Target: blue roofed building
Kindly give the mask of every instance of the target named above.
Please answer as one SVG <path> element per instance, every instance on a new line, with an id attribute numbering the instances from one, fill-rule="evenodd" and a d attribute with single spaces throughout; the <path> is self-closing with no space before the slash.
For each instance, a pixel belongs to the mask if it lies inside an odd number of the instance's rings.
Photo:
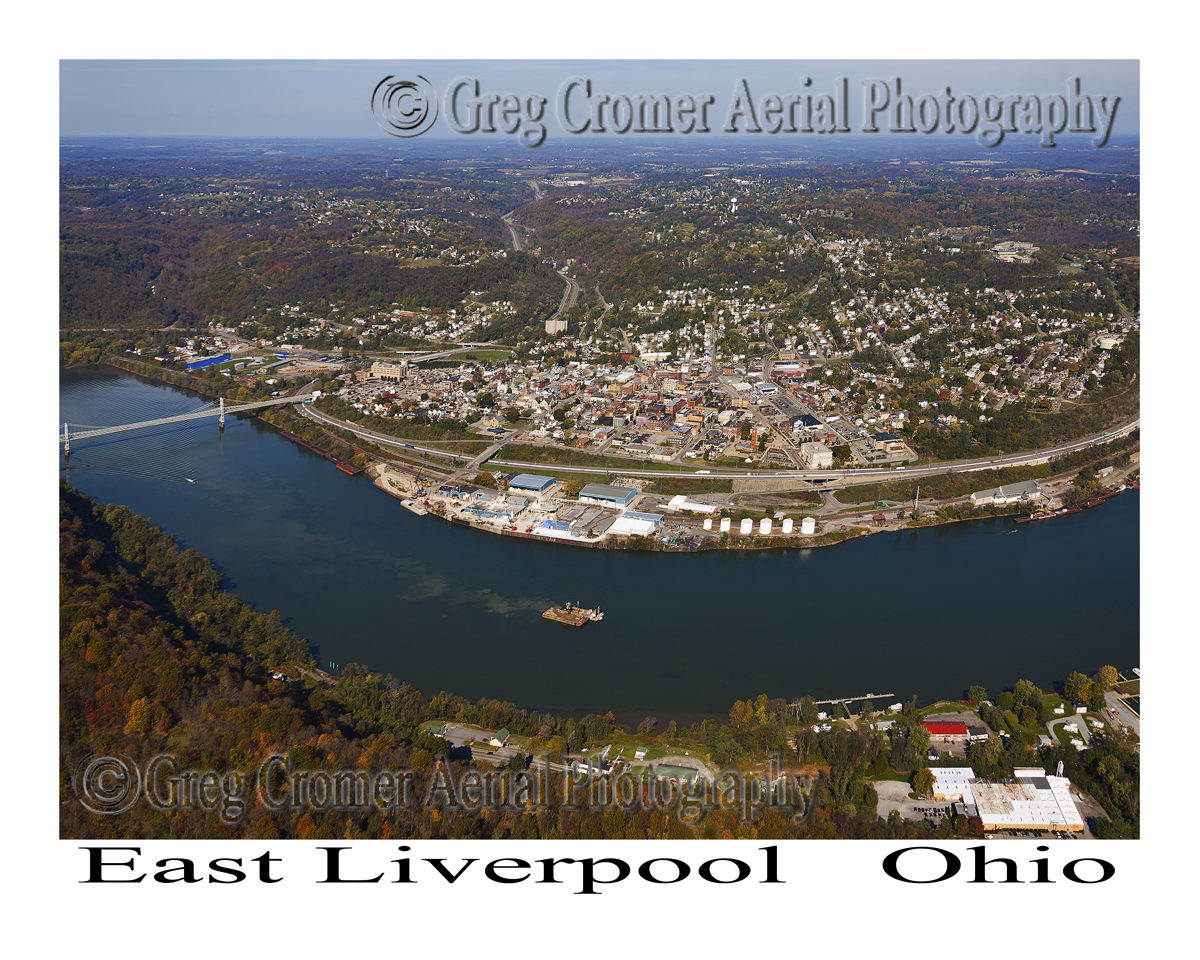
<path id="1" fill-rule="evenodd" d="M 579 501 L 598 503 L 604 505 L 627 506 L 639 494 L 637 489 L 597 483 L 589 483 L 581 489 L 578 497 Z"/>
<path id="2" fill-rule="evenodd" d="M 508 478 L 508 489 L 526 490 L 536 493 L 541 493 L 546 491 L 556 482 L 554 477 L 550 477 L 521 473 Z"/>

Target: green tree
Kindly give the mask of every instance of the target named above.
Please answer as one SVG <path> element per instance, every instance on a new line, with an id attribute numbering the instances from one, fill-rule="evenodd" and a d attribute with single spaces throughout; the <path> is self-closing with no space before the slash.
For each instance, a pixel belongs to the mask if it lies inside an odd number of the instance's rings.
<path id="1" fill-rule="evenodd" d="M 1014 687 L 1013 696 L 1015 707 L 1029 706 L 1038 709 L 1042 699 L 1042 692 L 1038 686 L 1031 681 L 1019 679 Z"/>
<path id="2" fill-rule="evenodd" d="M 973 685 L 969 688 L 967 700 L 983 701 L 988 699 L 986 691 L 984 687 L 979 685 Z"/>
<path id="3" fill-rule="evenodd" d="M 931 737 L 929 731 L 924 727 L 920 725 L 916 725 L 909 732 L 909 741 L 918 756 L 924 756 L 929 750 L 931 743 Z"/>
<path id="4" fill-rule="evenodd" d="M 933 793 L 935 780 L 934 776 L 928 767 L 920 767 L 913 772 L 911 783 L 914 792 L 918 797 L 927 799 L 932 797 Z"/>

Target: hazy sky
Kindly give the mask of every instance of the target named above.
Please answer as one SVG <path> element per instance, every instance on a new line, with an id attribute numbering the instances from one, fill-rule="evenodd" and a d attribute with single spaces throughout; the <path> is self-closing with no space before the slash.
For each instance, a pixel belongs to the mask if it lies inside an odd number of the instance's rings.
<path id="1" fill-rule="evenodd" d="M 855 130 L 862 124 L 862 79 L 902 79 L 904 93 L 941 95 L 948 85 L 954 95 L 1066 94 L 1068 77 L 1081 77 L 1083 93 L 1122 98 L 1112 132 L 1119 134 L 1139 133 L 1139 62 L 1135 60 L 815 60 L 799 61 L 759 60 L 458 61 L 448 60 L 345 61 L 61 60 L 60 65 L 60 136 L 147 136 L 386 137 L 371 114 L 371 92 L 383 77 L 426 76 L 441 99 L 450 83 L 461 76 L 478 79 L 484 93 L 546 96 L 549 138 L 559 141 L 567 139 L 554 117 L 559 86 L 572 76 L 592 79 L 594 93 L 623 94 L 713 95 L 718 130 L 739 80 L 745 79 L 755 101 L 771 93 L 831 92 L 835 77 L 849 77 L 850 125 Z M 426 137 L 458 136 L 446 125 L 444 111 Z M 934 133 L 935 140 L 961 136 Z M 803 77 L 813 78 L 808 89 L 801 86 Z"/>

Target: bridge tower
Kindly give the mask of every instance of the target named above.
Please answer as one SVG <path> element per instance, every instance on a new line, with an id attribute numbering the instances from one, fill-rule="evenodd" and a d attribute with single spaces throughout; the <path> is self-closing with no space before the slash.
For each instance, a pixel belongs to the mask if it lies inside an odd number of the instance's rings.
<path id="1" fill-rule="evenodd" d="M 68 425 L 65 421 L 63 427 L 63 438 L 64 450 L 66 458 L 69 462 L 70 450 L 69 430 Z"/>
<path id="2" fill-rule="evenodd" d="M 225 424 L 225 409 L 224 398 L 220 397 L 219 429 L 223 431 Z"/>

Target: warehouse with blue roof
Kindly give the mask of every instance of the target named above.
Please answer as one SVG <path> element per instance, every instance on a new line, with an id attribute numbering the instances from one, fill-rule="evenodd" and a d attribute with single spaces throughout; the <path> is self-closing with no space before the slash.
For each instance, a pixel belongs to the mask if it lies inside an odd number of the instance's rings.
<path id="1" fill-rule="evenodd" d="M 508 478 L 508 485 L 509 489 L 527 490 L 536 493 L 543 493 L 556 483 L 555 478 L 522 473 Z"/>
<path id="2" fill-rule="evenodd" d="M 593 502 L 608 505 L 626 506 L 639 494 L 637 489 L 597 483 L 589 483 L 580 490 L 578 500 L 585 502 Z"/>

